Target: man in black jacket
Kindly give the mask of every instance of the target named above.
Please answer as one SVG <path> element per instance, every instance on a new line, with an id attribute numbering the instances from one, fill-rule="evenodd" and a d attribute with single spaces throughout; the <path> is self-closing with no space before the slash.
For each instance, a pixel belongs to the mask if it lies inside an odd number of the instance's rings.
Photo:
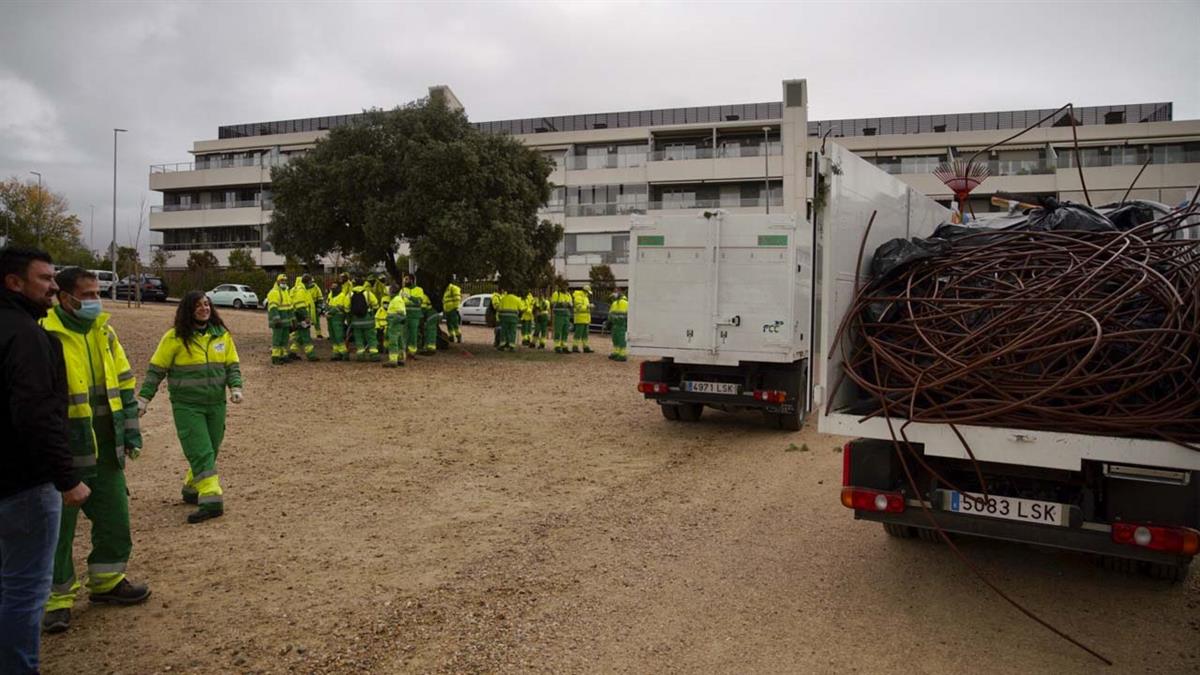
<path id="1" fill-rule="evenodd" d="M 73 476 L 67 433 L 67 391 L 62 347 L 36 323 L 50 308 L 57 290 L 51 257 L 41 250 L 11 246 L 0 251 L 0 467 L 0 673 L 37 673 L 39 666 L 40 619 L 49 593 L 62 504 L 81 505 L 91 492 L 88 487 Z"/>

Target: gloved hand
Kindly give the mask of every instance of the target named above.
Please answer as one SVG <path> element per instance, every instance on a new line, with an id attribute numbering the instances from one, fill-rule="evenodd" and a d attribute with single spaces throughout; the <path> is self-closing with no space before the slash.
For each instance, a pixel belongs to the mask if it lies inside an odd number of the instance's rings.
<path id="1" fill-rule="evenodd" d="M 140 447 L 126 446 L 124 449 L 124 455 L 130 459 L 135 460 L 140 456 L 141 449 Z"/>
<path id="2" fill-rule="evenodd" d="M 243 394 L 242 389 L 238 388 L 231 389 L 230 400 L 232 403 L 239 404 L 243 402 L 244 398 Z"/>
<path id="3" fill-rule="evenodd" d="M 139 418 L 144 416 L 148 410 L 149 401 L 141 396 L 137 396 L 136 400 L 138 408 L 138 412 Z"/>

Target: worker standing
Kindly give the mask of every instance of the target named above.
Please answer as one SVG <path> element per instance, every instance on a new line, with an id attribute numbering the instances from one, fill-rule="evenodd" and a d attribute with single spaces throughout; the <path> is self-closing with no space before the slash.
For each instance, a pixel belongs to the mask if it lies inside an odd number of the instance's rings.
<path id="1" fill-rule="evenodd" d="M 425 310 L 431 305 L 422 288 L 416 285 L 415 278 L 412 274 L 405 274 L 404 279 L 404 287 L 401 291 L 406 300 L 406 318 L 408 330 L 407 339 L 407 352 L 408 358 L 415 358 L 422 344 L 421 323 Z"/>
<path id="2" fill-rule="evenodd" d="M 362 361 L 379 359 L 378 349 L 376 345 L 374 313 L 378 307 L 378 300 L 369 286 L 360 277 L 355 279 L 349 294 L 348 303 L 350 326 L 356 351 L 357 360 Z"/>
<path id="3" fill-rule="evenodd" d="M 387 349 L 388 306 L 392 298 L 390 292 L 379 297 L 379 301 L 378 306 L 374 315 L 374 325 L 377 348 L 381 354 Z"/>
<path id="4" fill-rule="evenodd" d="M 130 605 L 144 602 L 151 593 L 145 585 L 129 582 L 125 573 L 132 549 L 128 496 L 124 473 L 125 457 L 137 458 L 142 445 L 135 392 L 135 379 L 124 350 L 109 320 L 111 315 L 102 312 L 98 277 L 78 267 L 69 267 L 57 274 L 58 304 L 40 323 L 62 345 L 67 377 L 69 438 L 76 476 L 91 489 L 91 497 L 81 506 L 63 506 L 54 561 L 53 583 L 42 624 L 47 633 L 67 631 L 79 584 L 74 569 L 73 544 L 80 509 L 91 522 L 91 551 L 88 557 L 87 583 L 91 602 Z"/>
<path id="5" fill-rule="evenodd" d="M 575 291 L 572 296 L 573 304 L 574 333 L 572 343 L 571 352 L 576 353 L 581 351 L 585 353 L 592 353 L 588 340 L 592 306 L 591 299 L 591 290 L 590 285 L 585 285 L 580 289 Z"/>
<path id="6" fill-rule="evenodd" d="M 521 301 L 521 306 L 519 318 L 520 322 L 521 338 L 521 344 L 526 347 L 533 347 L 533 296 L 531 292 L 527 292 L 525 296 Z"/>
<path id="7" fill-rule="evenodd" d="M 316 354 L 311 331 L 313 318 L 315 314 L 315 305 L 310 294 L 307 282 L 311 282 L 311 276 L 305 274 L 304 277 L 297 276 L 291 290 L 293 308 L 295 319 L 291 336 L 290 353 L 297 359 L 303 351 L 303 356 L 309 361 L 318 361 Z"/>
<path id="8" fill-rule="evenodd" d="M 627 360 L 628 299 L 619 287 L 612 298 L 607 321 L 612 331 L 612 351 L 608 359 L 623 362 Z"/>
<path id="9" fill-rule="evenodd" d="M 197 505 L 199 509 L 188 516 L 187 522 L 193 524 L 221 516 L 224 512 L 223 491 L 220 485 L 216 462 L 225 431 L 226 404 L 225 389 L 230 389 L 229 401 L 239 405 L 243 400 L 243 382 L 235 344 L 223 321 L 202 292 L 189 290 L 179 304 L 173 327 L 164 334 L 151 358 L 145 379 L 137 398 L 140 415 L 144 415 L 162 380 L 166 378 L 176 431 L 189 467 L 183 480 L 182 497 L 184 502 Z"/>
<path id="10" fill-rule="evenodd" d="M 461 305 L 461 288 L 455 284 L 453 278 L 447 286 L 443 295 L 442 309 L 446 322 L 448 335 L 451 342 L 462 343 L 461 322 L 461 315 L 459 309 Z"/>
<path id="11" fill-rule="evenodd" d="M 311 319 L 315 333 L 315 337 L 319 340 L 324 338 L 321 326 L 321 316 L 327 312 L 327 308 L 326 297 L 322 289 L 320 284 L 315 281 L 311 275 L 307 274 L 304 277 L 305 283 L 310 299 L 310 306 L 312 309 L 312 315 Z"/>
<path id="12" fill-rule="evenodd" d="M 501 330 L 501 336 L 499 350 L 504 351 L 515 351 L 517 340 L 517 324 L 524 303 L 516 294 L 503 291 L 499 301 L 498 314 Z"/>
<path id="13" fill-rule="evenodd" d="M 533 299 L 534 345 L 538 349 L 545 349 L 547 332 L 549 320 L 551 303 L 546 297 L 544 290 L 539 290 Z"/>
<path id="14" fill-rule="evenodd" d="M 498 286 L 497 290 L 491 294 L 490 299 L 491 304 L 490 307 L 492 312 L 494 324 L 493 329 L 493 344 L 494 348 L 499 349 L 502 341 L 502 330 L 500 321 L 499 308 L 500 298 L 504 295 L 505 291 L 502 286 Z"/>
<path id="15" fill-rule="evenodd" d="M 407 300 L 397 285 L 393 284 L 391 288 L 392 297 L 386 307 L 386 321 L 388 360 L 382 365 L 393 368 L 405 365 L 407 350 L 406 344 L 407 324 L 406 314 L 407 310 Z"/>
<path id="16" fill-rule="evenodd" d="M 377 299 L 381 298 L 388 293 L 388 285 L 386 284 L 381 276 L 371 275 L 369 282 L 371 285 L 371 290 Z"/>
<path id="17" fill-rule="evenodd" d="M 553 334 L 556 353 L 568 353 L 567 339 L 570 331 L 573 308 L 573 298 L 566 290 L 566 283 L 560 280 L 550 298 L 550 302 L 553 314 Z"/>
<path id="18" fill-rule="evenodd" d="M 349 298 L 348 293 L 340 290 L 340 286 L 336 285 L 330 289 L 326 307 L 333 361 L 348 361 L 349 357 L 346 342 L 346 327 L 345 320 L 349 310 Z"/>
<path id="19" fill-rule="evenodd" d="M 271 348 L 271 360 L 273 365 L 280 365 L 288 362 L 288 341 L 294 318 L 292 296 L 288 288 L 286 275 L 280 273 L 276 279 L 276 283 L 268 293 L 266 299 L 269 325 L 272 331 Z"/>

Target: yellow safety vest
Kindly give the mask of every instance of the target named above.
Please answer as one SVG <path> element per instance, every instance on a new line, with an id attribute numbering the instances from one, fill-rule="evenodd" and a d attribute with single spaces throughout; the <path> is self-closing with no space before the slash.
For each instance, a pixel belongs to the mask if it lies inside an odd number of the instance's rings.
<path id="1" fill-rule="evenodd" d="M 156 395 L 159 384 L 165 377 L 168 381 L 168 392 L 172 403 L 211 406 L 224 403 L 225 388 L 242 388 L 242 379 L 237 351 L 230 333 L 224 329 L 210 326 L 205 331 L 193 334 L 187 345 L 176 336 L 174 327 L 167 331 L 161 339 L 151 359 L 143 385 L 139 394 L 149 401 Z"/>
<path id="2" fill-rule="evenodd" d="M 461 304 L 461 289 L 456 285 L 452 283 L 447 286 L 443 296 L 443 311 L 448 312 L 459 308 Z"/>
<path id="3" fill-rule="evenodd" d="M 586 292 L 582 290 L 578 290 L 573 293 L 574 324 L 590 324 L 591 318 L 590 312 L 591 310 L 591 302 L 590 295 Z"/>

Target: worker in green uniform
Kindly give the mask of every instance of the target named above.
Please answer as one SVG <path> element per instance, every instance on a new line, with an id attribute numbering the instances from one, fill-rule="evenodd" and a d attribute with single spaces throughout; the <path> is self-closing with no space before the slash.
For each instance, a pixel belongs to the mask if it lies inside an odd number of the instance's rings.
<path id="1" fill-rule="evenodd" d="M 490 307 L 492 314 L 494 323 L 493 328 L 493 344 L 494 348 L 499 349 L 502 341 L 502 331 L 499 313 L 499 305 L 500 299 L 505 293 L 503 286 L 498 286 L 497 290 L 491 294 L 490 299 L 491 303 Z"/>
<path id="2" fill-rule="evenodd" d="M 176 311 L 174 327 L 165 333 L 153 355 L 137 399 L 140 415 L 144 415 L 162 380 L 166 378 L 176 431 L 189 467 L 185 475 L 181 493 L 184 502 L 198 505 L 198 510 L 187 516 L 187 522 L 194 524 L 224 515 L 224 502 L 216 462 L 225 432 L 226 404 L 224 391 L 229 390 L 229 401 L 239 405 L 243 400 L 243 383 L 236 346 L 224 323 L 203 293 L 195 290 L 185 294 Z"/>
<path id="3" fill-rule="evenodd" d="M 376 297 L 378 299 L 388 294 L 388 286 L 383 275 L 372 275 L 369 280 L 372 292 Z"/>
<path id="4" fill-rule="evenodd" d="M 432 307 L 422 288 L 416 285 L 415 278 L 412 274 L 405 274 L 404 279 L 404 288 L 400 291 L 406 299 L 406 318 L 408 330 L 407 339 L 407 350 L 408 358 L 415 358 L 422 344 L 421 323 L 426 309 Z"/>
<path id="5" fill-rule="evenodd" d="M 348 305 L 351 331 L 356 351 L 356 357 L 358 361 L 379 360 L 378 349 L 376 345 L 375 324 L 374 314 L 378 307 L 378 300 L 369 286 L 360 277 L 355 279 L 348 298 Z"/>
<path id="6" fill-rule="evenodd" d="M 321 316 L 327 313 L 327 308 L 326 297 L 319 283 L 315 281 L 311 275 L 307 274 L 304 277 L 305 285 L 309 294 L 310 306 L 312 310 L 311 321 L 313 325 L 315 338 L 319 340 L 324 338 L 321 325 Z"/>
<path id="7" fill-rule="evenodd" d="M 524 347 L 533 347 L 533 303 L 534 299 L 531 292 L 527 292 L 525 296 L 522 300 L 520 315 L 521 342 Z"/>
<path id="8" fill-rule="evenodd" d="M 461 315 L 459 309 L 462 300 L 460 287 L 455 284 L 453 278 L 447 286 L 443 294 L 442 311 L 446 321 L 447 331 L 450 341 L 460 343 L 462 342 L 461 321 Z"/>
<path id="9" fill-rule="evenodd" d="M 276 283 L 268 293 L 266 299 L 266 304 L 268 312 L 268 321 L 272 332 L 271 345 L 271 360 L 273 365 L 281 365 L 288 361 L 287 349 L 289 336 L 294 320 L 294 312 L 291 293 L 288 288 L 286 275 L 280 273 L 276 279 Z"/>
<path id="10" fill-rule="evenodd" d="M 580 289 L 575 291 L 572 296 L 573 300 L 573 310 L 574 332 L 572 343 L 571 352 L 576 353 L 581 351 L 585 353 L 592 353 L 588 340 L 592 306 L 590 285 L 585 285 Z"/>
<path id="11" fill-rule="evenodd" d="M 431 355 L 436 353 L 437 349 L 437 340 L 438 330 L 441 320 L 442 314 L 433 307 L 430 300 L 426 294 L 423 299 L 422 312 L 423 316 L 422 331 L 424 338 L 422 353 L 426 355 Z"/>
<path id="12" fill-rule="evenodd" d="M 556 289 L 550 298 L 550 302 L 553 315 L 553 334 L 556 353 L 568 353 L 567 339 L 570 331 L 573 308 L 573 298 L 567 291 L 565 281 L 559 281 Z"/>
<path id="13" fill-rule="evenodd" d="M 387 350 L 387 320 L 388 306 L 392 298 L 390 291 L 379 297 L 379 303 L 374 316 L 374 323 L 377 346 L 381 355 Z"/>
<path id="14" fill-rule="evenodd" d="M 386 322 L 388 359 L 383 365 L 387 367 L 393 367 L 404 366 L 406 361 L 407 311 L 407 298 L 401 293 L 398 285 L 393 284 L 390 290 L 392 294 L 386 308 Z"/>
<path id="15" fill-rule="evenodd" d="M 346 342 L 346 317 L 349 311 L 349 299 L 348 292 L 344 292 L 336 285 L 330 290 L 326 307 L 333 361 L 348 361 L 349 357 Z"/>
<path id="16" fill-rule="evenodd" d="M 296 277 L 291 290 L 293 310 L 295 318 L 291 335 L 290 353 L 298 357 L 301 353 L 309 361 L 318 361 L 316 354 L 311 331 L 313 318 L 315 314 L 315 305 L 308 288 L 308 282 L 311 282 L 311 276 L 305 275 Z"/>
<path id="17" fill-rule="evenodd" d="M 550 301 L 547 299 L 544 291 L 540 290 L 534 297 L 532 302 L 533 308 L 533 338 L 534 346 L 538 349 L 545 349 L 548 324 L 550 313 Z"/>
<path id="18" fill-rule="evenodd" d="M 615 361 L 627 361 L 627 353 L 628 299 L 619 287 L 613 296 L 606 322 L 611 329 L 612 341 L 612 352 L 608 358 Z"/>
<path id="19" fill-rule="evenodd" d="M 99 281 L 94 273 L 73 266 L 57 273 L 58 305 L 41 321 L 42 327 L 62 344 L 67 382 L 69 439 L 76 477 L 85 482 L 92 494 L 81 506 L 63 506 L 55 555 L 51 591 L 42 624 L 47 633 L 67 631 L 79 583 L 74 570 L 73 547 L 79 510 L 91 521 L 91 543 L 86 579 L 91 602 L 129 605 L 143 602 L 151 595 L 146 585 L 129 582 L 125 573 L 132 549 L 128 497 L 124 472 L 125 457 L 137 457 L 142 445 L 135 391 L 135 379 L 124 350 L 109 322 L 110 315 L 102 312 Z"/>
<path id="20" fill-rule="evenodd" d="M 501 328 L 501 341 L 499 349 L 503 351 L 515 351 L 517 340 L 517 326 L 523 303 L 519 296 L 513 293 L 505 292 L 500 297 L 498 309 L 498 316 Z"/>

